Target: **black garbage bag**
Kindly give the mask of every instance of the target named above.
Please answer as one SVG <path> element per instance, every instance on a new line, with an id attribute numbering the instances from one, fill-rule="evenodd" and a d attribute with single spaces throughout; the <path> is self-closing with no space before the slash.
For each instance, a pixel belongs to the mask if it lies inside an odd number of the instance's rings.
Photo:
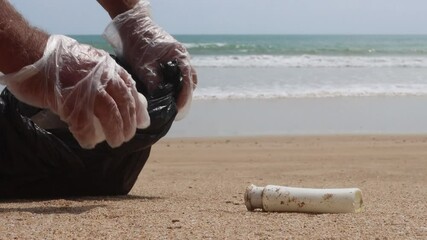
<path id="1" fill-rule="evenodd" d="M 128 142 L 117 148 L 112 148 L 105 142 L 98 144 L 95 148 L 90 150 L 81 148 L 66 126 L 48 129 L 40 126 L 31 119 L 31 118 L 48 110 L 36 108 L 25 104 L 16 99 L 6 88 L 0 95 L 0 198 L 49 198 L 79 196 L 114 195 L 123 195 L 128 193 L 135 183 L 150 154 L 151 146 L 168 132 L 177 113 L 176 102 L 176 95 L 180 91 L 182 78 L 176 62 L 172 61 L 163 65 L 163 81 L 155 92 L 148 96 L 142 81 L 137 80 L 137 90 L 146 96 L 148 103 L 148 111 L 151 118 L 151 124 L 149 128 L 142 130 L 138 129 L 136 135 Z"/>

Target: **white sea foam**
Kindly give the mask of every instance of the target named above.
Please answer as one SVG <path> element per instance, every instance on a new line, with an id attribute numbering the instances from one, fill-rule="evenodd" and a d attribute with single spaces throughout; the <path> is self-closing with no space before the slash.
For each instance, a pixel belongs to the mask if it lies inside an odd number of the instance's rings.
<path id="1" fill-rule="evenodd" d="M 194 94 L 194 99 L 205 100 L 245 99 L 265 99 L 288 98 L 313 98 L 336 97 L 358 97 L 381 96 L 427 96 L 427 84 L 393 84 L 385 85 L 377 84 L 375 85 L 353 85 L 340 87 L 338 86 L 303 86 L 263 87 L 259 86 L 255 87 L 241 87 L 227 88 L 211 87 L 198 89 Z"/>
<path id="2" fill-rule="evenodd" d="M 421 56 L 381 56 L 376 57 L 356 56 L 326 56 L 304 55 L 300 56 L 252 55 L 243 55 L 203 56 L 197 55 L 199 56 L 193 56 L 192 64 L 197 67 L 216 67 L 220 68 L 233 67 L 245 67 L 249 68 L 258 67 L 279 67 L 296 68 L 301 67 L 324 68 L 332 67 L 336 68 L 361 67 L 396 67 L 403 68 L 414 67 L 416 68 L 427 67 L 427 57 Z"/>
<path id="3" fill-rule="evenodd" d="M 214 42 L 212 43 L 183 43 L 183 44 L 187 49 L 198 48 L 215 48 L 213 47 L 219 48 L 227 46 L 227 43 L 218 42 Z"/>

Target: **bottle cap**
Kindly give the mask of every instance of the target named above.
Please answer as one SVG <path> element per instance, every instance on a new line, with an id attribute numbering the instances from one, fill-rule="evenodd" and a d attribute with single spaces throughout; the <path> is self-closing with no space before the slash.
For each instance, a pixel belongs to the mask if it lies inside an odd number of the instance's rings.
<path id="1" fill-rule="evenodd" d="M 259 208 L 263 209 L 262 198 L 264 187 L 258 187 L 252 184 L 249 186 L 248 186 L 244 195 L 245 204 L 248 210 L 251 211 L 252 211 Z"/>

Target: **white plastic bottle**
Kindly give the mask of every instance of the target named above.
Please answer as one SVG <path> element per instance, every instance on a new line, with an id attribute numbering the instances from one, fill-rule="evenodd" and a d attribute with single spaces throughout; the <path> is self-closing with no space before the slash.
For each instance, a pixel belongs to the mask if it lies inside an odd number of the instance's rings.
<path id="1" fill-rule="evenodd" d="M 246 206 L 249 211 L 252 211 L 256 209 L 261 209 L 268 212 L 295 212 L 318 213 L 351 213 L 363 211 L 363 203 L 361 190 L 357 188 L 338 188 L 334 189 L 306 188 L 287 187 L 285 186 L 268 185 L 265 187 L 258 187 L 254 185 L 250 185 L 246 190 L 244 197 Z"/>

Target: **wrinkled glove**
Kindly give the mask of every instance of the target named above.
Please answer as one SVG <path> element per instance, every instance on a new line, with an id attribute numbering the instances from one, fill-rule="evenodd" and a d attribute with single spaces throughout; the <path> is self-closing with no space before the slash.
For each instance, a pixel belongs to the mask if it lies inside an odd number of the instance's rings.
<path id="1" fill-rule="evenodd" d="M 137 128 L 147 128 L 150 124 L 150 119 L 147 110 L 147 101 L 143 95 L 138 93 L 133 80 L 130 75 L 111 58 L 107 52 L 96 49 L 88 45 L 80 44 L 73 39 L 60 35 L 54 35 L 49 38 L 42 58 L 33 64 L 25 67 L 16 73 L 0 76 L 0 82 L 7 85 L 8 89 L 20 100 L 30 105 L 42 108 L 47 108 L 59 116 L 61 120 L 68 124 L 70 131 L 83 148 L 92 148 L 98 143 L 105 140 L 112 147 L 117 147 L 133 137 Z"/>
<path id="2" fill-rule="evenodd" d="M 160 65 L 171 61 L 176 60 L 180 69 L 183 78 L 182 87 L 177 100 L 178 114 L 177 119 L 182 119 L 188 110 L 191 103 L 193 90 L 197 83 L 197 75 L 194 69 L 190 64 L 189 55 L 185 47 L 153 22 L 149 13 L 149 1 L 140 1 L 134 8 L 115 17 L 104 32 L 104 36 L 113 47 L 120 60 L 130 66 L 132 72 L 139 79 L 143 81 L 149 96 L 154 91 L 162 80 L 162 71 Z"/>

